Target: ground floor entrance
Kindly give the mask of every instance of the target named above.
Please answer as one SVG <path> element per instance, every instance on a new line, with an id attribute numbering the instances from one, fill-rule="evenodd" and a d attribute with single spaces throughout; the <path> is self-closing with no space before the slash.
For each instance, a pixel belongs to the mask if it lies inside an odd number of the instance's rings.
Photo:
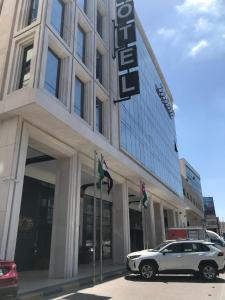
<path id="1" fill-rule="evenodd" d="M 131 248 L 131 252 L 142 250 L 144 249 L 143 236 L 142 214 L 142 212 L 131 208 L 129 209 L 130 221 L 130 238 Z"/>

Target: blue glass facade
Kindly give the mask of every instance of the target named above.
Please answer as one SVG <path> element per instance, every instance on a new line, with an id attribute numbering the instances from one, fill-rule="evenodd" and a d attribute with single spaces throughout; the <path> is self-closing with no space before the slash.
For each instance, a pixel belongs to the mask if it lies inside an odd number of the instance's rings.
<path id="1" fill-rule="evenodd" d="M 176 152 L 175 145 L 176 139 L 175 122 L 168 114 L 155 89 L 155 85 L 160 86 L 162 83 L 154 65 L 139 32 L 137 30 L 137 43 L 138 53 L 140 84 L 140 94 L 132 97 L 132 100 L 120 103 L 120 147 L 135 159 L 148 170 L 160 179 L 166 185 L 176 193 L 182 196 L 182 186 L 179 169 L 178 153 Z"/>

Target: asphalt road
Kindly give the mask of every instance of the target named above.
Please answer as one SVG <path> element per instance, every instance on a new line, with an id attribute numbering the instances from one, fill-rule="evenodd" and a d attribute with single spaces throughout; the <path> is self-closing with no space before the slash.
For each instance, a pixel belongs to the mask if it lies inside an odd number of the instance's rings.
<path id="1" fill-rule="evenodd" d="M 130 275 L 113 280 L 94 286 L 96 287 L 85 288 L 81 290 L 72 292 L 70 294 L 47 298 L 53 300 L 107 300 L 111 299 L 116 300 L 187 300 L 225 300 L 225 275 L 218 277 L 216 281 L 212 283 L 209 283 L 198 280 L 191 276 L 159 276 L 153 281 L 146 281 L 141 279 L 140 276 L 134 275 Z"/>

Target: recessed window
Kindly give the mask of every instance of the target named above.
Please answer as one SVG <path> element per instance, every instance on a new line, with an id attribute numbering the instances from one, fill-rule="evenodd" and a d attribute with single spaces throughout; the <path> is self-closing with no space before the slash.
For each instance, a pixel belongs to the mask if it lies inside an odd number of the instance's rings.
<path id="1" fill-rule="evenodd" d="M 60 69 L 61 61 L 59 57 L 50 49 L 48 49 L 47 63 L 46 67 L 45 82 L 45 88 L 52 94 L 56 97 L 60 96 L 59 95 L 59 87 Z"/>
<path id="2" fill-rule="evenodd" d="M 78 0 L 77 2 L 79 7 L 86 13 L 87 13 L 87 0 Z"/>
<path id="3" fill-rule="evenodd" d="M 63 1 L 61 0 L 53 0 L 52 13 L 51 20 L 51 24 L 54 28 L 60 35 L 62 38 L 63 34 L 64 18 L 65 5 Z"/>
<path id="4" fill-rule="evenodd" d="M 99 51 L 97 49 L 96 56 L 96 77 L 102 85 L 102 80 L 103 76 L 102 75 L 103 61 L 103 57 Z"/>
<path id="5" fill-rule="evenodd" d="M 22 65 L 21 74 L 19 85 L 19 88 L 22 88 L 28 85 L 30 78 L 30 70 L 32 57 L 33 51 L 33 45 L 27 46 L 29 47 L 24 48 L 23 57 Z"/>
<path id="6" fill-rule="evenodd" d="M 83 29 L 78 25 L 77 32 L 77 36 L 76 43 L 77 41 L 76 52 L 77 54 L 84 64 L 85 62 L 85 39 L 86 35 Z"/>
<path id="7" fill-rule="evenodd" d="M 102 37 L 103 29 L 103 17 L 99 11 L 98 9 L 97 11 L 97 30 L 98 34 Z"/>
<path id="8" fill-rule="evenodd" d="M 30 2 L 29 13 L 27 25 L 29 25 L 35 21 L 36 21 L 37 17 L 38 11 L 39 0 L 31 0 Z"/>
<path id="9" fill-rule="evenodd" d="M 103 133 L 103 105 L 102 101 L 97 98 L 96 99 L 96 127 L 97 131 L 101 133 L 102 135 Z"/>
<path id="10" fill-rule="evenodd" d="M 77 76 L 75 79 L 75 94 L 74 105 L 74 109 L 75 113 L 81 117 L 82 118 L 84 118 L 84 84 Z"/>

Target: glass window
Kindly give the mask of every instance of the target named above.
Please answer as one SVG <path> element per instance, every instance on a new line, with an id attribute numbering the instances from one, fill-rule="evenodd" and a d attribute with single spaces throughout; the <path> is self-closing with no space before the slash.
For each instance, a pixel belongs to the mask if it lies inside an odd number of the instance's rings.
<path id="1" fill-rule="evenodd" d="M 87 11 L 87 0 L 77 0 L 77 2 L 80 8 L 86 13 Z"/>
<path id="2" fill-rule="evenodd" d="M 77 76 L 75 79 L 75 94 L 74 105 L 74 109 L 75 113 L 79 115 L 82 119 L 84 116 L 84 84 Z"/>
<path id="3" fill-rule="evenodd" d="M 33 45 L 30 45 L 24 49 L 22 65 L 21 75 L 19 84 L 19 88 L 22 88 L 28 85 L 30 77 L 30 70 L 32 57 L 33 51 Z"/>
<path id="4" fill-rule="evenodd" d="M 83 62 L 85 63 L 85 33 L 83 29 L 78 25 L 77 32 L 77 37 L 76 41 L 77 43 L 76 52 L 79 57 L 82 61 Z"/>
<path id="5" fill-rule="evenodd" d="M 30 1 L 30 5 L 29 12 L 28 21 L 27 25 L 30 25 L 32 22 L 36 21 L 37 17 L 38 11 L 39 0 L 32 0 Z"/>
<path id="6" fill-rule="evenodd" d="M 65 5 L 63 1 L 61 0 L 53 0 L 52 14 L 51 19 L 51 24 L 58 33 L 62 36 L 63 36 L 63 29 L 64 17 Z"/>
<path id="7" fill-rule="evenodd" d="M 97 12 L 97 30 L 98 34 L 102 37 L 102 35 L 103 29 L 102 31 L 103 25 L 103 17 L 99 11 L 98 9 Z"/>
<path id="8" fill-rule="evenodd" d="M 189 252 L 193 252 L 193 248 L 192 243 L 184 243 L 182 244 L 183 248 L 183 252 L 186 252 L 184 253 Z"/>
<path id="9" fill-rule="evenodd" d="M 169 246 L 165 249 L 163 249 L 168 251 L 168 253 L 181 253 L 182 252 L 181 248 L 181 244 L 173 244 Z"/>
<path id="10" fill-rule="evenodd" d="M 96 99 L 96 129 L 101 133 L 103 133 L 103 105 L 102 101 L 97 98 Z"/>
<path id="11" fill-rule="evenodd" d="M 57 97 L 58 97 L 59 91 L 59 87 L 60 69 L 61 61 L 59 57 L 50 49 L 48 49 L 48 53 L 46 69 L 45 80 L 45 88 L 52 94 Z"/>
<path id="12" fill-rule="evenodd" d="M 98 79 L 101 84 L 102 82 L 102 72 L 103 62 L 103 58 L 100 52 L 97 49 L 96 56 L 96 78 Z"/>

